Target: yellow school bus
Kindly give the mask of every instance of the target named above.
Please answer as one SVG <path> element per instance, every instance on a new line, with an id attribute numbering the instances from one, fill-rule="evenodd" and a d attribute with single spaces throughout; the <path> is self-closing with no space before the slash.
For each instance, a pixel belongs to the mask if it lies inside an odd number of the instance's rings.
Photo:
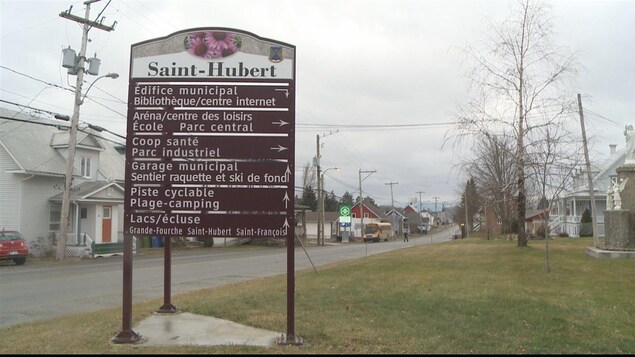
<path id="1" fill-rule="evenodd" d="M 394 236 L 394 232 L 391 224 L 387 222 L 381 222 L 379 223 L 368 223 L 365 227 L 365 233 L 363 239 L 364 242 L 372 241 L 374 242 L 378 242 L 381 240 L 387 241 L 388 239 L 392 239 Z"/>

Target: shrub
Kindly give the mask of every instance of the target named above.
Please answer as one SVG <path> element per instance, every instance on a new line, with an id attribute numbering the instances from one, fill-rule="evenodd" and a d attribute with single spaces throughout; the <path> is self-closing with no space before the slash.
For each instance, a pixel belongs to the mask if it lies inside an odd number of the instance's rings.
<path id="1" fill-rule="evenodd" d="M 585 209 L 585 210 L 582 215 L 581 219 L 580 230 L 580 237 L 588 237 L 593 236 L 592 217 L 590 212 L 589 209 Z"/>
<path id="2" fill-rule="evenodd" d="M 203 242 L 203 245 L 206 247 L 213 247 L 214 245 L 214 241 L 213 237 L 204 237 L 200 236 L 196 238 L 198 242 Z"/>

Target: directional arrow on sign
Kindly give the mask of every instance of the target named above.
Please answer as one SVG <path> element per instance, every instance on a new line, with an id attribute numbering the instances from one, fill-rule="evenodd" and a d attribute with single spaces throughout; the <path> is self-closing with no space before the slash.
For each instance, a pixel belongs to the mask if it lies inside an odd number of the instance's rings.
<path id="1" fill-rule="evenodd" d="M 287 192 L 285 190 L 285 195 L 283 199 L 283 200 L 285 203 L 285 209 L 289 208 L 288 207 L 288 204 L 290 200 L 290 199 Z"/>
<path id="2" fill-rule="evenodd" d="M 286 89 L 274 89 L 277 91 L 284 91 L 285 93 L 285 95 L 288 99 L 289 91 Z"/>
<path id="3" fill-rule="evenodd" d="M 279 152 L 287 150 L 287 147 L 284 147 L 280 145 L 276 146 L 278 147 L 272 147 L 269 149 L 273 150 L 277 150 Z"/>
<path id="4" fill-rule="evenodd" d="M 280 119 L 281 120 L 272 122 L 272 124 L 276 124 L 280 127 L 290 124 L 289 122 L 284 121 Z"/>

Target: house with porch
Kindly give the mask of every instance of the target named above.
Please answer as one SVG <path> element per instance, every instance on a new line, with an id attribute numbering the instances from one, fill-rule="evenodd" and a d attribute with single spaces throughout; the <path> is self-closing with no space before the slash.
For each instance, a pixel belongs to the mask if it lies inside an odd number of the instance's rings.
<path id="1" fill-rule="evenodd" d="M 125 161 L 122 148 L 124 144 L 118 144 L 81 124 L 78 132 L 70 197 L 70 208 L 68 236 L 59 238 L 62 206 L 62 196 L 64 192 L 70 133 L 68 123 L 26 114 L 0 107 L 0 228 L 20 231 L 28 241 L 31 254 L 36 255 L 50 254 L 59 239 L 66 239 L 67 255 L 95 254 L 91 250 L 94 244 L 123 242 L 123 228 Z"/>
<path id="2" fill-rule="evenodd" d="M 582 215 L 586 209 L 592 212 L 590 194 L 588 183 L 587 173 L 585 169 L 581 168 L 577 172 L 571 186 L 563 191 L 551 206 L 551 210 L 549 214 L 549 231 L 551 236 L 566 235 L 572 237 L 580 237 L 580 223 Z M 626 149 L 616 150 L 616 145 L 609 145 L 610 150 L 608 158 L 598 167 L 592 167 L 592 177 L 593 187 L 596 209 L 596 220 L 598 231 L 598 236 L 605 236 L 604 215 L 606 208 L 607 189 L 617 180 L 616 168 L 624 164 Z"/>

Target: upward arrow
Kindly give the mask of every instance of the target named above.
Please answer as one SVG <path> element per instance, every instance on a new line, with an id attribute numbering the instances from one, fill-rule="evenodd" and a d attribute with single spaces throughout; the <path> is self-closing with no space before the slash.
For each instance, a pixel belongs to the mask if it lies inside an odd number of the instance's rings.
<path id="1" fill-rule="evenodd" d="M 290 199 L 287 192 L 285 190 L 285 195 L 283 199 L 283 200 L 285 203 L 285 209 L 288 208 L 288 204 L 290 200 Z"/>

